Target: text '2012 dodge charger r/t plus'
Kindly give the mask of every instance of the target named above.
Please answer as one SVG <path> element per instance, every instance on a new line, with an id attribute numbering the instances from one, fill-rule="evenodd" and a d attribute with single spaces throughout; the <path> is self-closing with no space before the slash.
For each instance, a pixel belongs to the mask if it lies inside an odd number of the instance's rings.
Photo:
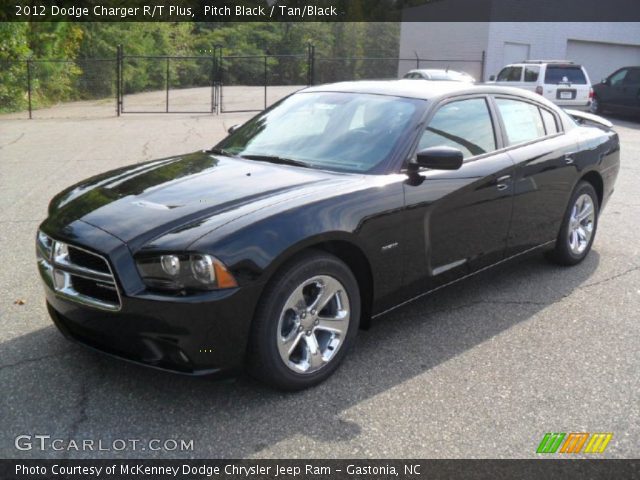
<path id="1" fill-rule="evenodd" d="M 449 82 L 424 83 L 404 80 L 383 82 L 353 82 L 307 88 L 288 97 L 233 131 L 213 149 L 126 167 L 84 181 L 60 193 L 50 203 L 49 214 L 37 234 L 37 256 L 50 314 L 58 327 L 69 338 L 128 360 L 188 374 L 221 374 L 245 368 L 256 377 L 276 387 L 293 390 L 315 385 L 333 373 L 354 341 L 358 329 L 374 318 L 422 295 L 511 258 L 533 251 L 544 251 L 556 262 L 569 266 L 582 261 L 592 246 L 600 212 L 612 193 L 619 166 L 619 138 L 606 120 L 587 113 L 572 112 L 579 121 L 538 95 L 517 89 Z"/>

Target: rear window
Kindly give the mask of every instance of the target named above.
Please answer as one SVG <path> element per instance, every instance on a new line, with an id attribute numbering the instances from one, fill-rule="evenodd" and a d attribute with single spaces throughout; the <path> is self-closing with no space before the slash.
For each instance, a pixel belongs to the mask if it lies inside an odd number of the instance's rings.
<path id="1" fill-rule="evenodd" d="M 537 106 L 521 101 L 501 98 L 497 98 L 496 103 L 500 112 L 507 135 L 509 145 L 513 145 L 534 140 L 545 136 L 545 130 L 540 112 Z"/>
<path id="2" fill-rule="evenodd" d="M 640 84 L 640 69 L 631 69 L 624 79 L 624 84 L 629 85 L 633 85 Z"/>
<path id="3" fill-rule="evenodd" d="M 546 110 L 541 108 L 540 110 L 547 135 L 552 135 L 558 133 L 558 130 L 555 118 L 553 114 Z"/>
<path id="4" fill-rule="evenodd" d="M 556 66 L 549 65 L 546 70 L 545 79 L 545 84 L 553 84 L 568 83 L 582 85 L 586 85 L 587 81 L 583 71 L 580 67 Z"/>
<path id="5" fill-rule="evenodd" d="M 524 81 L 527 82 L 535 82 L 538 80 L 539 72 L 540 67 L 534 66 L 527 66 L 525 69 L 524 77 Z"/>

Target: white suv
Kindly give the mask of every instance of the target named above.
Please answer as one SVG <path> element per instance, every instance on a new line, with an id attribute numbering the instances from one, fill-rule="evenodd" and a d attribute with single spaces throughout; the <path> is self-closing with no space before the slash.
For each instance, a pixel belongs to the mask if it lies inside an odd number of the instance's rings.
<path id="1" fill-rule="evenodd" d="M 593 94 L 588 74 L 583 66 L 567 61 L 548 61 L 528 60 L 521 63 L 506 65 L 494 79 L 493 75 L 490 80 L 497 85 L 510 86 L 521 88 L 538 93 L 559 106 L 577 108 L 586 108 L 590 105 Z"/>

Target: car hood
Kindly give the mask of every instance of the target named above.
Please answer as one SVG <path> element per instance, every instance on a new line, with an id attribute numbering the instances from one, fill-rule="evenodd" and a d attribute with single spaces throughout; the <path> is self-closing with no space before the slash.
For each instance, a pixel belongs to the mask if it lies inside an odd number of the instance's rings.
<path id="1" fill-rule="evenodd" d="M 59 230 L 79 219 L 115 236 L 135 249 L 148 241 L 175 230 L 183 230 L 185 226 L 237 209 L 245 214 L 255 209 L 263 209 L 269 205 L 322 189 L 334 188 L 339 184 L 354 182 L 359 176 L 247 160 L 216 155 L 205 151 L 126 167 L 97 176 L 66 189 L 52 200 L 47 225 L 49 232 Z M 216 221 L 207 223 L 215 230 Z M 228 213 L 224 221 L 229 222 Z"/>

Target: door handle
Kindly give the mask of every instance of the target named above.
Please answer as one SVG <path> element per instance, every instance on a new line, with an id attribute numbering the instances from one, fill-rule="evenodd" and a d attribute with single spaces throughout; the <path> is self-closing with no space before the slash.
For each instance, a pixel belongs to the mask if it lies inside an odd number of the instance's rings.
<path id="1" fill-rule="evenodd" d="M 500 177 L 497 179 L 497 184 L 496 186 L 497 190 L 502 191 L 508 188 L 508 184 L 506 182 L 512 177 L 509 175 L 505 175 Z"/>

